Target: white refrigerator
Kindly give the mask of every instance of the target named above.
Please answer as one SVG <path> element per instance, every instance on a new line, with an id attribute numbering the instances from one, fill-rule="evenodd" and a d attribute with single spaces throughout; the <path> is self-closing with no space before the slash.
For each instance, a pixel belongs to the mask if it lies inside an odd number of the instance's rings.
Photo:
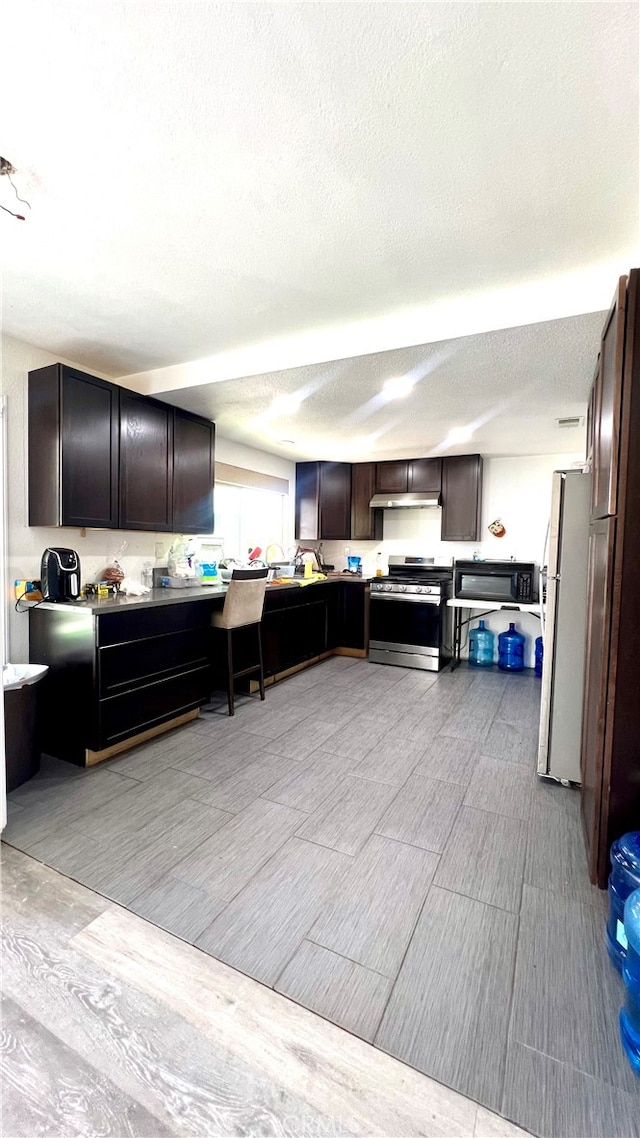
<path id="1" fill-rule="evenodd" d="M 591 475 L 578 470 L 553 472 L 551 513 L 548 540 L 546 604 L 542 607 L 544 651 L 538 760 L 538 774 L 566 783 L 581 783 L 580 760 L 587 601 L 588 552 L 591 492 Z"/>

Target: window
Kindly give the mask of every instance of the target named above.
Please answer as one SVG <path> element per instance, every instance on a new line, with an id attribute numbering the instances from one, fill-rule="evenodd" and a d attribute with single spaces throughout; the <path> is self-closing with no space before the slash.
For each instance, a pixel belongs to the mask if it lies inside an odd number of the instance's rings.
<path id="1" fill-rule="evenodd" d="M 232 557 L 244 561 L 250 548 L 260 546 L 264 557 L 268 546 L 274 544 L 284 547 L 286 540 L 286 515 L 287 495 L 277 492 L 238 486 L 217 482 L 215 489 L 215 538 L 222 543 L 225 557 Z"/>

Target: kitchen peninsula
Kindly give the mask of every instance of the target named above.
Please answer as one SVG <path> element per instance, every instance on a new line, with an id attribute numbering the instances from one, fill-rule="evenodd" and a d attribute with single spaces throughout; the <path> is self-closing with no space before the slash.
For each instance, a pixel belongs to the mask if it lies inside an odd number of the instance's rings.
<path id="1" fill-rule="evenodd" d="M 42 683 L 42 751 L 80 766 L 93 765 L 154 735 L 195 718 L 221 679 L 210 615 L 224 605 L 225 586 L 176 589 L 158 588 L 143 596 L 41 603 L 30 610 L 30 660 L 49 665 L 49 673 Z M 298 583 L 268 586 L 262 629 L 265 675 L 270 682 L 335 653 L 366 657 L 368 640 L 369 581 L 365 578 L 338 576 L 301 587 Z M 234 635 L 234 653 L 238 662 L 256 658 L 253 629 L 238 629 Z"/>

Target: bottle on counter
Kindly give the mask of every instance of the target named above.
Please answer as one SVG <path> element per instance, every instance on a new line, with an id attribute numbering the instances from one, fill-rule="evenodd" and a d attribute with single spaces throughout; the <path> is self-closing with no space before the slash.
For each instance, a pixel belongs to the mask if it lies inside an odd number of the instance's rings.
<path id="1" fill-rule="evenodd" d="M 379 551 L 376 556 L 376 571 L 375 575 L 378 577 L 384 576 L 383 569 L 382 553 L 383 552 Z"/>
<path id="2" fill-rule="evenodd" d="M 479 667 L 492 667 L 494 660 L 494 635 L 492 631 L 486 628 L 484 620 L 480 618 L 478 626 L 469 632 L 469 665 Z"/>
<path id="3" fill-rule="evenodd" d="M 511 622 L 508 630 L 499 634 L 498 641 L 499 656 L 498 661 L 498 669 L 504 671 L 519 672 L 524 670 L 524 654 L 525 636 L 516 630 L 515 624 Z"/>

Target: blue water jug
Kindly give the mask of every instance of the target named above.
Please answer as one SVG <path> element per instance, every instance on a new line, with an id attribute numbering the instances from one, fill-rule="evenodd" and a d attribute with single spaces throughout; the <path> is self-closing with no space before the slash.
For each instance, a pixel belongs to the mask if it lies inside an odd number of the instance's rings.
<path id="1" fill-rule="evenodd" d="M 620 1015 L 620 1031 L 623 1046 L 630 1063 L 636 1074 L 640 1077 L 640 889 L 636 889 L 626 900 L 624 912 L 624 925 L 628 946 L 622 972 L 623 979 L 626 990 L 626 1000 Z"/>
<path id="2" fill-rule="evenodd" d="M 538 636 L 535 641 L 535 676 L 542 677 L 543 659 L 543 640 L 542 636 Z"/>
<path id="3" fill-rule="evenodd" d="M 606 944 L 609 955 L 615 967 L 621 972 L 626 953 L 627 943 L 624 927 L 624 906 L 629 895 L 635 890 L 640 888 L 640 831 L 633 831 L 626 834 L 613 843 L 610 854 L 611 868 L 608 884 L 609 912 L 606 929 Z"/>
<path id="4" fill-rule="evenodd" d="M 469 664 L 473 666 L 482 667 L 489 667 L 493 666 L 494 658 L 494 634 L 488 629 L 486 629 L 484 621 L 481 619 L 477 627 L 470 630 L 469 637 Z"/>
<path id="5" fill-rule="evenodd" d="M 524 651 L 525 639 L 524 635 L 517 631 L 514 623 L 510 623 L 508 630 L 501 633 L 498 638 L 499 657 L 498 662 L 499 669 L 505 671 L 519 672 L 524 670 Z"/>

